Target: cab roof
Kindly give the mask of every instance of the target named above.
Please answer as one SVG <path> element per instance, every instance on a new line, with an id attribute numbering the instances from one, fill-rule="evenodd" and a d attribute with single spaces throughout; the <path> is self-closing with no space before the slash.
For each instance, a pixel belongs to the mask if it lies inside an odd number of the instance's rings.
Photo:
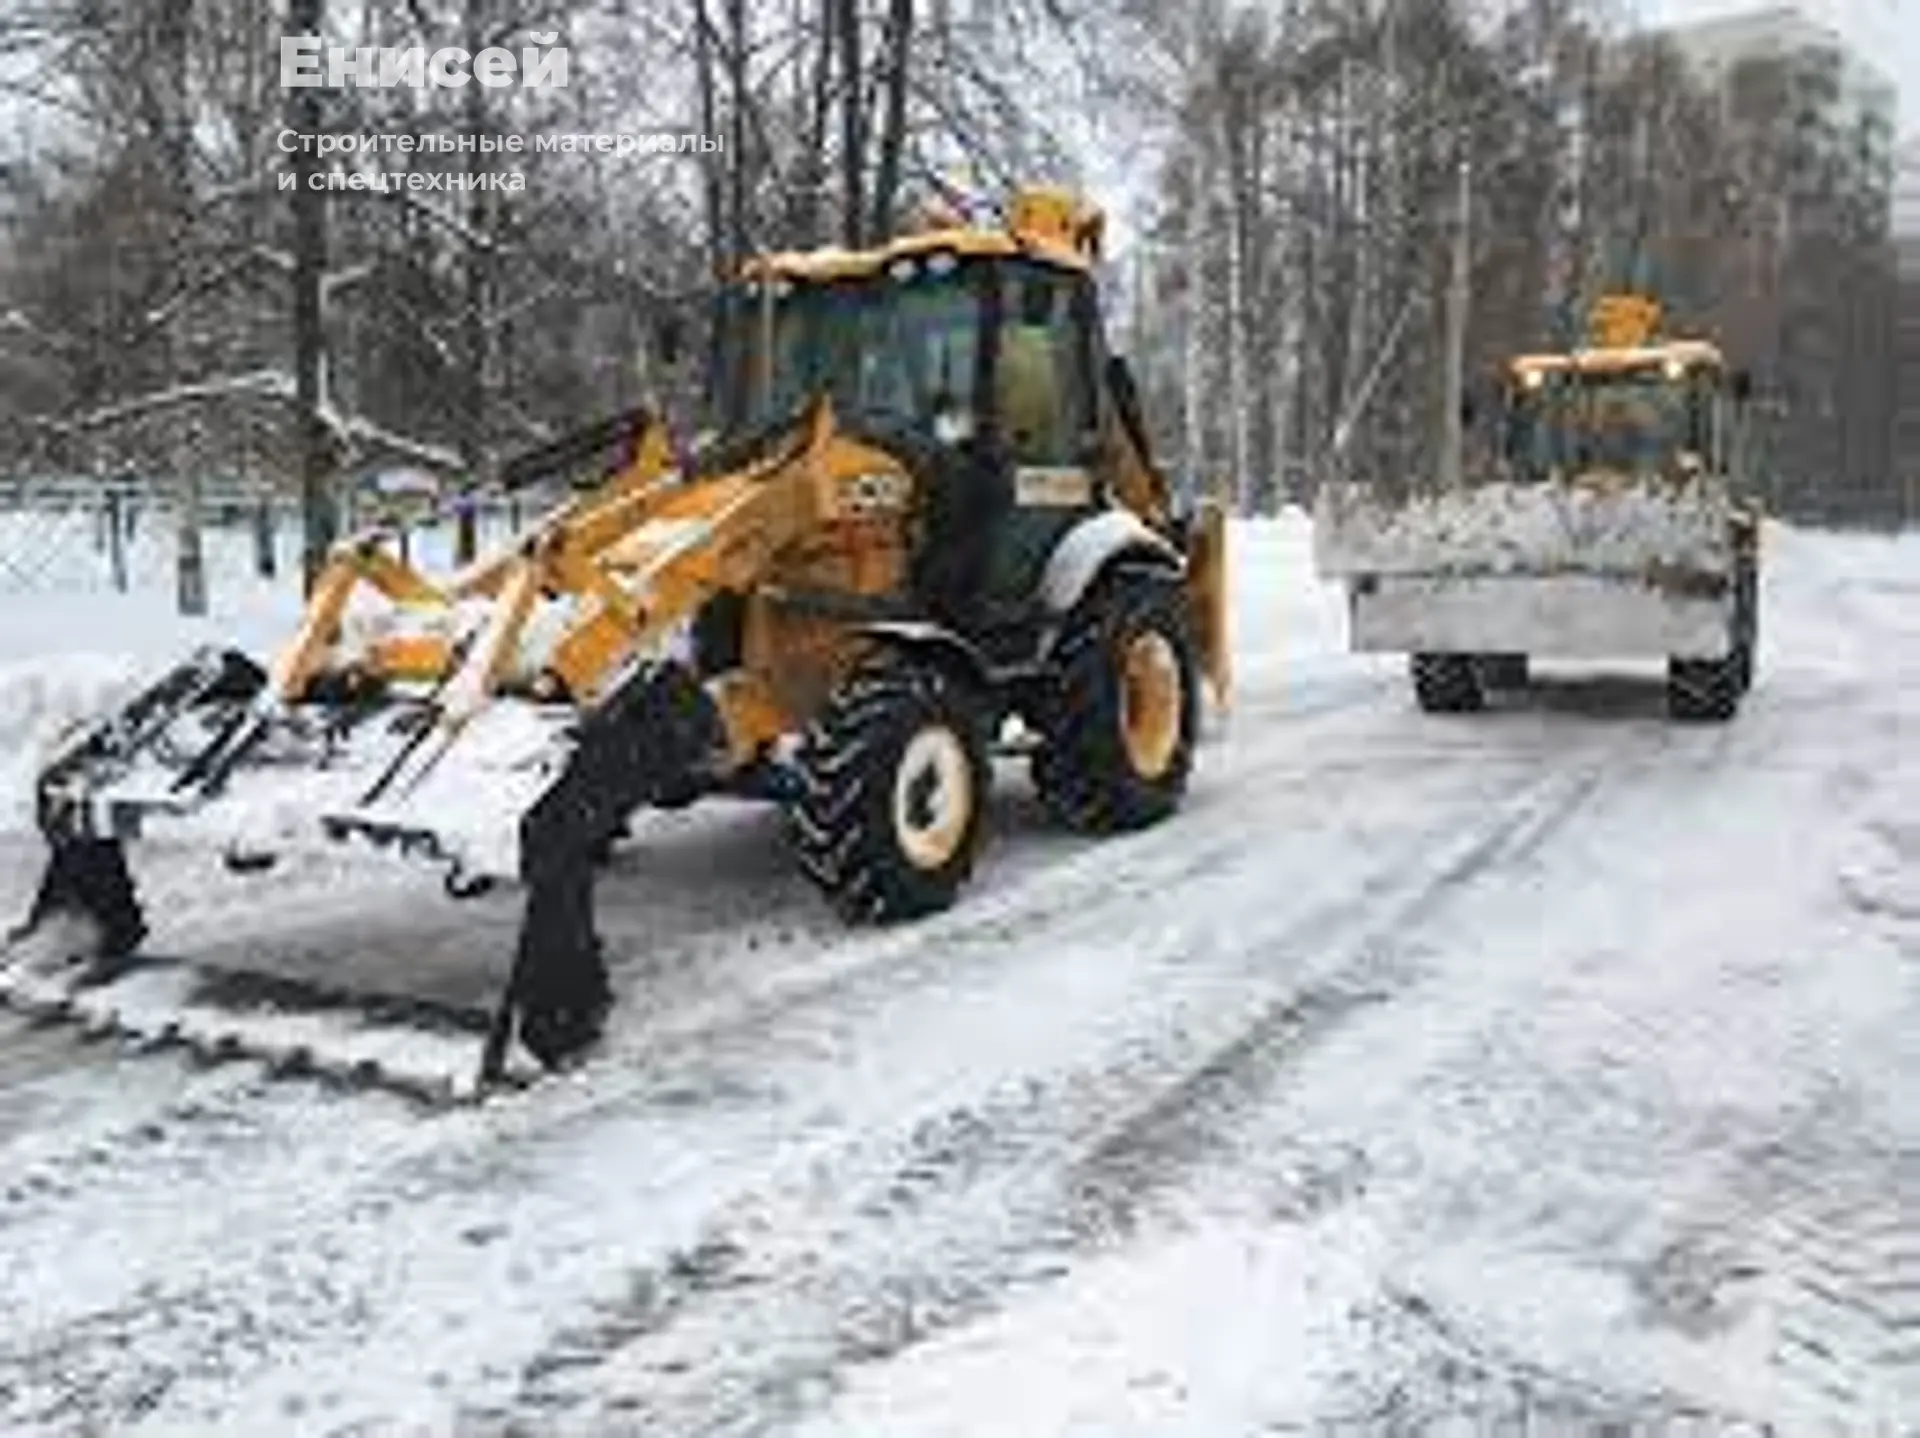
<path id="1" fill-rule="evenodd" d="M 751 281 L 770 275 L 806 284 L 879 275 L 895 262 L 945 252 L 964 258 L 1032 258 L 1070 270 L 1088 273 L 1098 261 L 1104 229 L 1104 213 L 1068 191 L 1049 187 L 1032 187 L 1016 192 L 1001 229 L 966 224 L 949 210 L 931 212 L 915 229 L 873 249 L 851 250 L 831 247 L 801 252 L 782 252 L 753 258 L 741 265 L 740 279 Z"/>
<path id="2" fill-rule="evenodd" d="M 1545 353 L 1519 356 L 1510 363 L 1515 377 L 1523 377 L 1530 373 L 1619 373 L 1676 362 L 1690 369 L 1699 368 L 1722 369 L 1725 363 L 1723 352 L 1711 342 L 1695 340 L 1676 340 L 1663 343 L 1613 348 L 1588 348 L 1565 353 Z"/>
<path id="3" fill-rule="evenodd" d="M 1589 317 L 1587 345 L 1569 352 L 1525 355 L 1512 360 L 1512 373 L 1521 380 L 1553 373 L 1609 374 L 1675 363 L 1685 368 L 1724 368 L 1724 358 L 1717 346 L 1698 340 L 1661 338 L 1665 307 L 1652 295 L 1625 288 L 1601 294 L 1596 301 Z"/>

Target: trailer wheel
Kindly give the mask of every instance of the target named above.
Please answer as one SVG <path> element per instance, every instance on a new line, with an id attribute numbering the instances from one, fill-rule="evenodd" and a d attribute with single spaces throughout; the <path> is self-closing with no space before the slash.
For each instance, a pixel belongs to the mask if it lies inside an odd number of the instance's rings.
<path id="1" fill-rule="evenodd" d="M 922 916 L 950 906 L 973 869 L 991 775 L 981 723 L 961 686 L 935 666 L 892 654 L 860 667 L 837 689 L 804 737 L 796 762 L 799 794 L 789 809 L 789 831 L 803 872 L 850 922 L 881 922 Z"/>
<path id="2" fill-rule="evenodd" d="M 1190 777 L 1199 718 L 1198 661 L 1183 594 L 1174 584 L 1154 579 L 1122 577 L 1095 590 L 1069 620 L 1053 651 L 1049 688 L 1036 716 L 1042 739 L 1030 768 L 1036 789 L 1050 813 L 1064 825 L 1084 833 L 1114 833 L 1141 829 L 1167 818 L 1182 803 Z"/>
<path id="3" fill-rule="evenodd" d="M 1741 695 L 1741 659 L 1737 649 L 1725 656 L 1713 659 L 1670 659 L 1667 686 L 1669 714 L 1676 720 L 1691 722 L 1723 722 L 1733 718 L 1738 709 Z"/>
<path id="4" fill-rule="evenodd" d="M 1410 658 L 1410 673 L 1419 707 L 1426 713 L 1471 713 L 1483 709 L 1485 704 L 1485 685 L 1473 655 L 1417 653 Z"/>

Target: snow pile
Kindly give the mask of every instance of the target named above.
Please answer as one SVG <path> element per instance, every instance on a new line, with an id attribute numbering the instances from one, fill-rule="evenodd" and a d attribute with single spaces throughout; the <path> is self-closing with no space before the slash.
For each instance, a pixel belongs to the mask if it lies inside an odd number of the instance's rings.
<path id="1" fill-rule="evenodd" d="M 1834 678 L 1862 675 L 1881 676 L 1900 689 L 1920 676 L 1920 529 L 1895 536 L 1801 530 L 1770 522 L 1762 539 L 1762 646 L 1792 660 L 1793 666 Z"/>
<path id="2" fill-rule="evenodd" d="M 1572 569 L 1641 574 L 1657 568 L 1724 574 L 1732 561 L 1725 527 L 1730 501 L 1724 481 L 1701 479 L 1686 485 L 1624 479 L 1563 484 L 1489 483 L 1462 490 L 1419 495 L 1391 508 L 1363 486 L 1329 486 L 1321 491 L 1315 554 L 1321 574 L 1514 574 L 1563 572 Z"/>
<path id="3" fill-rule="evenodd" d="M 215 595 L 212 615 L 195 619 L 175 614 L 172 594 L 151 588 L 127 593 L 15 596 L 0 608 L 0 833 L 31 824 L 33 782 L 40 768 L 75 726 L 103 716 L 202 644 L 230 645 L 263 657 L 272 653 L 290 632 L 299 610 L 298 578 L 289 578 L 276 585 L 257 582 Z"/>
<path id="4" fill-rule="evenodd" d="M 33 819 L 33 784 L 41 768 L 52 758 L 65 737 L 89 720 L 112 709 L 131 695 L 138 685 L 138 665 L 131 658 L 77 653 L 45 660 L 0 664 L 0 830 L 28 827 Z"/>
<path id="5" fill-rule="evenodd" d="M 1292 675 L 1349 668 L 1356 662 L 1346 656 L 1346 599 L 1341 585 L 1317 578 L 1314 566 L 1312 517 L 1298 505 L 1289 505 L 1277 516 L 1236 521 L 1230 526 L 1228 544 L 1231 637 L 1236 684 L 1263 687 Z"/>

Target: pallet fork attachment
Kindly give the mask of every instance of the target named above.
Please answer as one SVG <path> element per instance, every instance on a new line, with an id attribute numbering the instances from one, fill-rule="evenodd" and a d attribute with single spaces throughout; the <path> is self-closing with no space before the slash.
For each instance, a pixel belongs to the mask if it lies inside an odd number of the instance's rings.
<path id="1" fill-rule="evenodd" d="M 690 483 L 676 472 L 665 426 L 649 421 L 625 466 L 593 490 L 576 496 L 510 548 L 438 584 L 390 553 L 376 532 L 342 543 L 319 578 L 291 643 L 266 670 L 237 654 L 207 651 L 174 670 L 66 749 L 41 776 L 40 818 L 49 863 L 17 947 L 62 912 L 92 921 L 91 965 L 67 972 L 71 987 L 109 981 L 146 936 L 123 847 L 148 821 L 212 808 L 228 794 L 268 789 L 287 756 L 254 763 L 268 749 L 292 750 L 296 770 L 340 773 L 331 808 L 315 816 L 324 837 L 399 846 L 467 871 L 470 857 L 430 807 L 438 796 L 510 785 L 520 801 L 509 818 L 518 858 L 505 875 L 523 882 L 527 898 L 510 977 L 487 1021 L 477 1080 L 481 1088 L 504 1081 L 515 1040 L 547 1068 L 560 1066 L 597 1039 L 612 999 L 592 911 L 594 866 L 634 810 L 683 795 L 715 753 L 729 748 L 714 704 L 685 665 L 652 655 L 661 640 L 766 547 L 814 521 L 809 462 L 832 435 L 831 414 L 820 405 L 800 443 L 766 462 Z M 534 747 L 499 769 L 462 767 L 469 750 L 485 749 L 503 709 L 538 718 Z M 431 621 L 412 634 L 380 638 L 348 656 L 346 638 L 363 594 L 388 613 Z M 535 612 L 559 608 L 563 621 L 530 668 Z M 0 999 L 30 989 L 0 969 Z M 346 764 L 344 755 L 364 745 L 366 763 Z"/>

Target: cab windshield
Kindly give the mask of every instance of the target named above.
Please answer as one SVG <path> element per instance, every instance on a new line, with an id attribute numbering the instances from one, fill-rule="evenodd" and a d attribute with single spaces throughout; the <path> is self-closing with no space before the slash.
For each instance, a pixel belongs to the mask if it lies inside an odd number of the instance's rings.
<path id="1" fill-rule="evenodd" d="M 941 419 L 967 424 L 973 416 L 981 318 L 979 289 L 966 267 L 905 260 L 878 276 L 803 284 L 776 280 L 770 317 L 764 292 L 756 285 L 735 286 L 723 299 L 719 338 L 717 398 L 726 423 L 752 428 L 791 415 L 816 393 L 828 393 L 841 416 L 892 426 L 932 430 Z M 770 337 L 771 374 L 761 370 Z"/>
<path id="2" fill-rule="evenodd" d="M 1637 473 L 1665 470 L 1689 452 L 1705 465 L 1713 462 L 1714 381 L 1706 371 L 1675 380 L 1661 365 L 1650 365 L 1626 370 L 1595 373 L 1547 372 L 1538 385 L 1515 384 L 1510 415 L 1509 456 L 1528 477 L 1597 470 Z"/>

